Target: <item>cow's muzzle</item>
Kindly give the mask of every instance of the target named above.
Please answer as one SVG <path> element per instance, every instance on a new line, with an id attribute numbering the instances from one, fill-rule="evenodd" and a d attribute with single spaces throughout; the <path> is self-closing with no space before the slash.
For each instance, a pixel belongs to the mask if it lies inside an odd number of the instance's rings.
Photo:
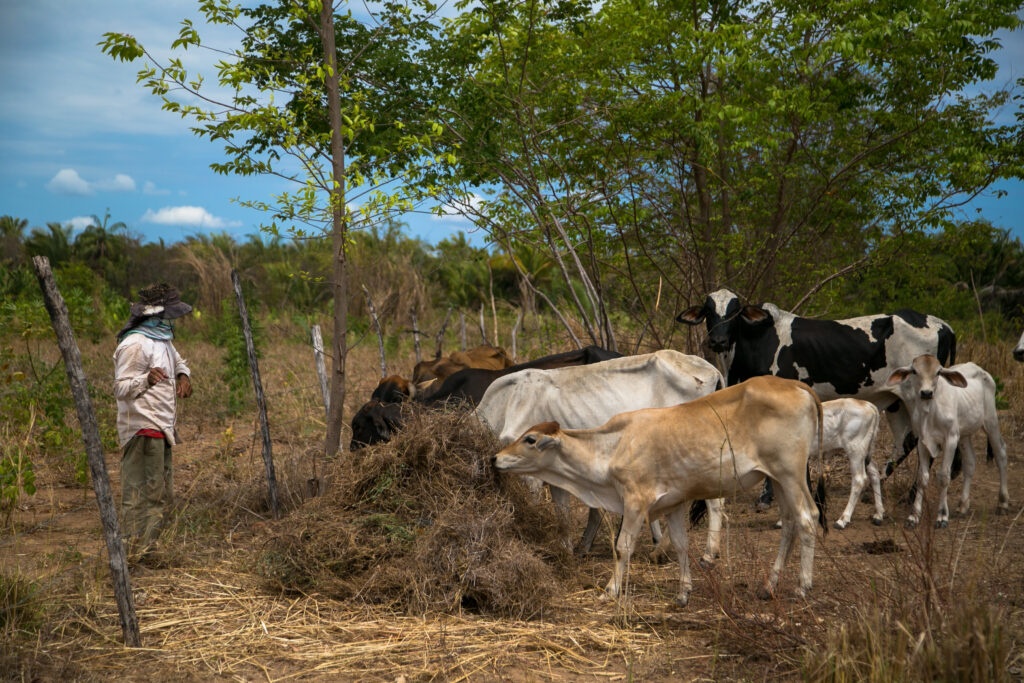
<path id="1" fill-rule="evenodd" d="M 719 339 L 711 338 L 708 343 L 712 351 L 716 353 L 723 353 L 728 351 L 730 345 L 728 339 Z"/>
<path id="2" fill-rule="evenodd" d="M 929 400 L 933 399 L 934 393 L 932 390 L 920 390 L 920 398 L 923 400 Z"/>

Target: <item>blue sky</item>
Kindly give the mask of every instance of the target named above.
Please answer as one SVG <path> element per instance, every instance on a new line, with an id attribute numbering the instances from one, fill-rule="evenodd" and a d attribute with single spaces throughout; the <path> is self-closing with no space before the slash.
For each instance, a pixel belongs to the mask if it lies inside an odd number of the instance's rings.
<path id="1" fill-rule="evenodd" d="M 289 188 L 282 181 L 261 177 L 242 178 L 218 175 L 209 168 L 210 163 L 222 160 L 221 146 L 196 137 L 188 130 L 188 122 L 160 109 L 160 101 L 134 82 L 141 63 L 119 63 L 101 53 L 97 45 L 106 31 L 131 33 L 158 55 L 176 38 L 181 18 L 198 16 L 196 0 L 81 0 L 0 0 L 0 141 L 0 213 L 27 219 L 30 226 L 43 226 L 49 222 L 71 223 L 79 227 L 109 212 L 112 221 L 122 221 L 146 242 L 163 239 L 170 243 L 200 233 L 226 232 L 242 239 L 257 232 L 264 215 L 234 203 L 233 198 L 264 199 Z M 1001 186 L 1010 193 L 1005 199 L 980 198 L 968 210 L 967 216 L 980 209 L 983 216 L 1024 240 L 1024 183 L 1008 183 Z M 474 243 L 483 244 L 483 236 L 463 217 L 407 216 L 411 234 L 433 243 L 459 231 L 466 232 Z M 1002 68 L 995 84 L 1024 76 L 1024 33 L 1003 37 Z M 208 45 L 236 45 L 236 33 L 200 27 L 201 34 Z M 186 64 L 191 69 L 212 63 L 213 58 L 204 52 L 189 51 Z"/>

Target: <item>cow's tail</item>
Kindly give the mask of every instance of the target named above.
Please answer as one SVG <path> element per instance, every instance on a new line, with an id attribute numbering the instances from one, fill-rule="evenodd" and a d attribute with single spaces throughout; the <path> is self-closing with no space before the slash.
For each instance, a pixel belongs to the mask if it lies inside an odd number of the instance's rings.
<path id="1" fill-rule="evenodd" d="M 817 417 L 819 474 L 816 486 L 812 495 L 818 511 L 818 522 L 823 530 L 823 535 L 828 535 L 828 528 L 826 512 L 826 496 L 823 439 L 823 408 L 820 400 L 815 393 L 815 401 Z M 810 489 L 810 473 L 808 462 L 807 476 Z"/>

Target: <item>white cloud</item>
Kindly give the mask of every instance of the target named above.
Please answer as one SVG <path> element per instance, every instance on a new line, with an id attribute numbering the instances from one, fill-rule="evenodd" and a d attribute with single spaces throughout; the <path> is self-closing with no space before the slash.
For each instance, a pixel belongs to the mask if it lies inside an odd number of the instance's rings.
<path id="1" fill-rule="evenodd" d="M 70 225 L 75 232 L 81 231 L 95 223 L 94 217 L 89 216 L 76 216 L 64 222 L 64 225 Z"/>
<path id="2" fill-rule="evenodd" d="M 485 198 L 477 194 L 470 193 L 464 200 L 453 203 L 445 204 L 440 206 L 441 213 L 433 215 L 434 220 L 467 222 L 471 222 L 470 216 L 475 216 L 480 214 Z"/>
<path id="3" fill-rule="evenodd" d="M 223 229 L 229 227 L 238 227 L 242 223 L 235 221 L 228 221 L 212 215 L 204 207 L 190 206 L 179 206 L 177 207 L 164 207 L 156 211 L 147 210 L 142 218 L 142 222 L 164 225 L 212 229 Z"/>
<path id="4" fill-rule="evenodd" d="M 143 194 L 151 196 L 166 195 L 170 194 L 170 190 L 160 189 L 151 181 L 146 181 L 143 186 Z"/>
<path id="5" fill-rule="evenodd" d="M 81 195 L 85 196 L 93 194 L 93 190 L 89 183 L 82 179 L 74 169 L 61 169 L 49 182 L 46 186 L 49 191 L 59 194 Z"/>
<path id="6" fill-rule="evenodd" d="M 116 174 L 114 178 L 98 181 L 92 185 L 96 190 L 107 191 L 130 192 L 135 191 L 136 185 L 134 179 L 127 175 L 123 174 Z"/>
<path id="7" fill-rule="evenodd" d="M 119 192 L 133 192 L 136 188 L 134 179 L 125 174 L 117 174 L 112 178 L 102 179 L 95 182 L 90 182 L 84 179 L 73 169 L 61 169 L 46 185 L 47 189 L 56 194 L 89 196 L 94 194 L 98 191 Z"/>

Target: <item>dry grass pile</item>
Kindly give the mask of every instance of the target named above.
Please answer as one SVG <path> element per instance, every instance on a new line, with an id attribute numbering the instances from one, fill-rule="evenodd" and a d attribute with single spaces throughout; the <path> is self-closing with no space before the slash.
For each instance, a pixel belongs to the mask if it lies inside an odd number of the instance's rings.
<path id="1" fill-rule="evenodd" d="M 341 599 L 355 599 L 409 613 L 472 611 L 520 619 L 536 617 L 562 592 L 573 558 L 564 541 L 568 532 L 551 505 L 542 503 L 518 478 L 498 478 L 489 461 L 498 448 L 496 440 L 473 416 L 463 411 L 410 411 L 406 427 L 392 442 L 365 449 L 330 467 L 324 477 L 330 482 L 324 495 L 308 501 L 285 519 L 268 525 L 257 561 L 261 575 L 273 586 L 288 592 L 316 593 Z"/>

